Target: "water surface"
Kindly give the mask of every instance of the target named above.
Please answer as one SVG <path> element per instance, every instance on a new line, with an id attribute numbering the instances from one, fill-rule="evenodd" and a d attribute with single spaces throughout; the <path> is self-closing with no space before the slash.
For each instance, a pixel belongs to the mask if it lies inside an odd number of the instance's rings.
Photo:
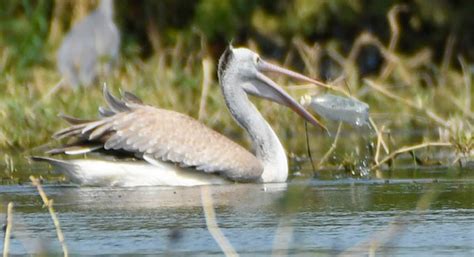
<path id="1" fill-rule="evenodd" d="M 260 185 L 242 184 L 210 187 L 214 202 L 218 224 L 227 238 L 241 256 L 269 256 L 275 254 L 294 256 L 330 256 L 342 254 L 367 255 L 373 250 L 379 255 L 402 256 L 474 256 L 474 180 L 466 176 L 442 177 L 435 179 L 431 178 L 406 178 L 383 180 L 295 180 L 287 184 Z M 200 187 L 178 188 L 145 187 L 139 188 L 83 188 L 67 185 L 48 185 L 44 187 L 48 196 L 54 200 L 55 206 L 70 252 L 77 255 L 110 254 L 114 255 L 147 254 L 155 256 L 222 256 L 222 252 L 207 230 L 201 204 Z M 35 188 L 29 185 L 0 186 L 0 199 L 3 206 L 1 220 L 5 220 L 6 204 L 11 201 L 15 203 L 14 212 L 13 237 L 11 247 L 11 254 L 61 253 L 53 223 Z M 417 210 L 417 206 L 423 205 L 426 198 L 428 210 Z"/>

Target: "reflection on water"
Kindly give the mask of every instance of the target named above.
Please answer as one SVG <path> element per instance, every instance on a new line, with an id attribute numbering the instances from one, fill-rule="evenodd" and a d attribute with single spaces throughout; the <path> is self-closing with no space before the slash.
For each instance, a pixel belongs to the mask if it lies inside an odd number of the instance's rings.
<path id="1" fill-rule="evenodd" d="M 291 256 L 335 255 L 349 250 L 348 254 L 361 253 L 367 256 L 370 247 L 365 245 L 371 240 L 387 233 L 393 220 L 403 221 L 404 226 L 392 237 L 377 249 L 378 253 L 403 256 L 444 256 L 449 255 L 474 256 L 474 180 L 463 179 L 392 180 L 354 180 L 295 182 L 289 184 L 261 185 L 240 184 L 211 187 L 219 226 L 241 256 L 267 256 L 284 244 L 274 245 L 275 231 L 291 231 L 287 253 Z M 125 254 L 139 253 L 166 256 L 221 256 L 222 252 L 207 230 L 201 206 L 200 187 L 186 188 L 80 188 L 72 186 L 45 186 L 46 193 L 53 199 L 70 252 L 74 254 Z M 61 253 L 61 247 L 57 241 L 54 226 L 36 191 L 32 186 L 0 186 L 0 198 L 2 205 L 2 223 L 5 218 L 6 204 L 11 201 L 15 202 L 13 234 L 11 249 L 12 254 L 38 253 L 43 251 Z M 429 209 L 424 211 L 415 211 L 421 196 L 431 192 L 436 192 Z"/>

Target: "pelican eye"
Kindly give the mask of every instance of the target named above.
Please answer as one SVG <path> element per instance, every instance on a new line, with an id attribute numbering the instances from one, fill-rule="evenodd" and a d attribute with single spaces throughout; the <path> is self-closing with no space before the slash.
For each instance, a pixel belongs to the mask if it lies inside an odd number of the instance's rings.
<path id="1" fill-rule="evenodd" d="M 253 58 L 254 64 L 256 64 L 256 65 L 260 63 L 261 59 L 259 55 L 254 55 Z"/>

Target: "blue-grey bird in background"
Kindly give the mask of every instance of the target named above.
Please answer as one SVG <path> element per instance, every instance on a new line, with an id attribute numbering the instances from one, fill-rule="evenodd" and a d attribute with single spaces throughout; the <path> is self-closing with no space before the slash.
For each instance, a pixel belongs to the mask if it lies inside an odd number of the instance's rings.
<path id="1" fill-rule="evenodd" d="M 57 60 L 59 70 L 64 78 L 72 87 L 78 87 L 79 85 L 88 86 L 92 83 L 101 69 L 106 73 L 110 72 L 113 65 L 119 55 L 120 37 L 119 32 L 113 21 L 113 0 L 102 0 L 96 10 L 74 25 L 63 41 L 58 53 Z"/>

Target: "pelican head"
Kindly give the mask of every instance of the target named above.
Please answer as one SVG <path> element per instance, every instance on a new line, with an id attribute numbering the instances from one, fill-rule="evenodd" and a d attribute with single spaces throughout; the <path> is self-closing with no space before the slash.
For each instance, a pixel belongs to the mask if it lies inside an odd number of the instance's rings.
<path id="1" fill-rule="evenodd" d="M 267 62 L 262 59 L 258 54 L 246 48 L 234 48 L 230 45 L 220 58 L 218 68 L 218 78 L 223 91 L 227 91 L 234 92 L 241 89 L 246 93 L 272 101 L 290 108 L 313 125 L 318 126 L 326 130 L 326 127 L 307 111 L 295 100 L 271 79 L 263 73 L 268 72 L 285 75 L 298 80 L 315 84 L 319 82 L 303 75 Z"/>

